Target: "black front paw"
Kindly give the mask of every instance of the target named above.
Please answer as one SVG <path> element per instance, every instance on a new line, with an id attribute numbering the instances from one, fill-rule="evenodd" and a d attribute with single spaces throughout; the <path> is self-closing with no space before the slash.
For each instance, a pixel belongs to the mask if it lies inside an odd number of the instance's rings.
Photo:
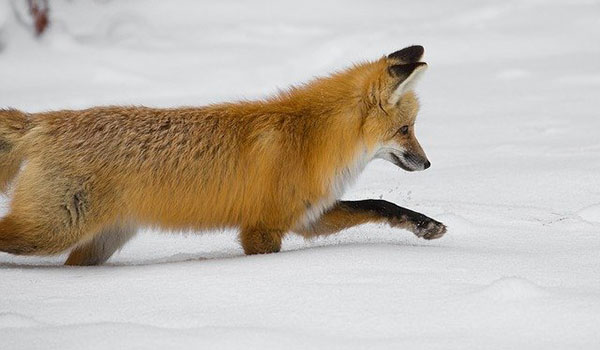
<path id="1" fill-rule="evenodd" d="M 417 237 L 423 238 L 428 240 L 440 238 L 445 234 L 447 230 L 446 226 L 442 223 L 428 217 L 423 217 L 418 219 L 413 222 L 415 226 L 413 232 Z"/>

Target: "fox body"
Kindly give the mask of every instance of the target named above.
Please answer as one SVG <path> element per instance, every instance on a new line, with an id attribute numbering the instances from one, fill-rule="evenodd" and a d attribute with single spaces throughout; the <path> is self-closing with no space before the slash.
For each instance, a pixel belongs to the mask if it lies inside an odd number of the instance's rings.
<path id="1" fill-rule="evenodd" d="M 407 229 L 424 238 L 437 238 L 445 233 L 445 225 L 423 215 L 381 200 L 339 201 L 341 196 L 370 160 L 383 157 L 406 170 L 424 170 L 430 165 L 414 134 L 414 123 L 419 105 L 411 87 L 427 65 L 421 61 L 423 47 L 411 46 L 375 61 L 356 65 L 346 70 L 289 90 L 267 100 L 222 104 L 193 108 L 159 109 L 139 107 L 101 107 L 78 111 L 63 111 L 29 114 L 14 110 L 0 110 L 0 190 L 13 189 L 9 213 L 0 220 L 0 251 L 16 254 L 38 255 L 57 254 L 72 248 L 67 264 L 86 265 L 103 263 L 134 235 L 138 226 L 155 226 L 168 229 L 186 229 L 239 228 L 242 246 L 247 254 L 279 252 L 282 237 L 290 231 L 308 237 L 330 234 L 348 227 L 368 222 L 385 222 L 393 226 Z"/>

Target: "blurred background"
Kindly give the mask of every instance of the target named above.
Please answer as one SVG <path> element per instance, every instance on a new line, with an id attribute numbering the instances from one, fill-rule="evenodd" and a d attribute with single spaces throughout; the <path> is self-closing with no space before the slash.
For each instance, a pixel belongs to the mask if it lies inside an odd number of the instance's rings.
<path id="1" fill-rule="evenodd" d="M 446 92 L 459 83 L 464 96 L 483 97 L 488 103 L 497 103 L 489 95 L 520 96 L 525 90 L 532 100 L 539 95 L 539 88 L 583 86 L 598 82 L 598 46 L 600 3 L 592 0 L 558 1 L 523 0 L 519 1 L 415 1 L 256 1 L 248 2 L 227 0 L 215 2 L 184 0 L 171 1 L 149 0 L 112 1 L 108 0 L 3 0 L 0 4 L 1 55 L 0 60 L 0 104 L 33 110 L 52 108 L 78 108 L 98 104 L 199 104 L 233 98 L 262 96 L 275 90 L 346 66 L 354 62 L 378 58 L 410 44 L 423 44 L 432 70 L 433 87 Z M 32 4 L 46 20 L 31 14 Z M 483 80 L 464 79 L 473 72 Z M 36 28 L 45 30 L 36 38 Z M 549 101 L 532 101 L 537 105 Z M 440 98 L 437 94 L 427 98 Z"/>

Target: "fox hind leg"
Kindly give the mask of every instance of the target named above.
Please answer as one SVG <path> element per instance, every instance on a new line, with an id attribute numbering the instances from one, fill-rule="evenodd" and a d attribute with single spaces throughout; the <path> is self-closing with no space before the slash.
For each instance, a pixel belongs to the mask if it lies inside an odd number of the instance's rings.
<path id="1" fill-rule="evenodd" d="M 60 253 L 77 243 L 81 236 L 85 234 L 83 230 L 75 230 L 65 227 L 61 227 L 54 222 L 47 222 L 41 219 L 33 219 L 18 212 L 13 212 L 0 220 L 0 251 L 18 255 L 50 255 Z"/>
<path id="2" fill-rule="evenodd" d="M 92 238 L 91 240 L 83 243 L 73 249 L 64 265 L 86 266 L 103 264 L 118 250 L 124 246 L 136 233 L 136 228 L 129 225 L 114 226 L 103 230 Z"/>
<path id="3" fill-rule="evenodd" d="M 0 219 L 0 251 L 18 255 L 26 255 L 37 254 L 41 252 L 48 253 L 53 250 L 52 248 L 48 249 L 48 240 L 42 235 L 38 237 L 35 237 L 36 229 L 35 225 L 29 225 L 21 221 L 17 216 L 10 214 Z M 57 246 L 54 242 L 53 246 Z"/>
<path id="4" fill-rule="evenodd" d="M 66 176 L 61 172 L 48 168 L 39 160 L 31 160 L 17 177 L 9 214 L 0 220 L 0 251 L 21 255 L 49 255 L 61 253 L 83 240 L 89 240 L 104 227 L 108 224 L 113 223 L 118 215 L 116 191 L 110 191 L 87 178 Z"/>

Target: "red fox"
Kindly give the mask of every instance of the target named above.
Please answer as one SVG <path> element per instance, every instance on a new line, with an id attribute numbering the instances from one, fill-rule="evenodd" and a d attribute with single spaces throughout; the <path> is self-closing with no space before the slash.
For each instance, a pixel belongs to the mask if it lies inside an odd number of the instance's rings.
<path id="1" fill-rule="evenodd" d="M 339 199 L 371 159 L 382 158 L 407 171 L 426 170 L 431 165 L 415 136 L 414 126 L 419 104 L 412 87 L 427 66 L 422 60 L 423 46 L 410 46 L 373 62 L 367 62 L 293 88 L 265 100 L 218 104 L 195 108 L 162 109 L 139 107 L 100 107 L 77 111 L 68 110 L 30 114 L 11 109 L 0 111 L 0 191 L 11 189 L 12 197 L 8 214 L 0 220 L 0 251 L 24 255 L 49 255 L 71 250 L 66 265 L 101 265 L 131 238 L 139 226 L 153 226 L 169 229 L 190 229 L 239 228 L 240 241 L 246 255 L 278 252 L 285 234 L 294 233 L 307 238 L 332 234 L 349 227 L 370 222 L 383 223 L 408 230 L 425 239 L 440 238 L 447 230 L 443 224 L 424 215 L 383 200 L 344 201 Z"/>

